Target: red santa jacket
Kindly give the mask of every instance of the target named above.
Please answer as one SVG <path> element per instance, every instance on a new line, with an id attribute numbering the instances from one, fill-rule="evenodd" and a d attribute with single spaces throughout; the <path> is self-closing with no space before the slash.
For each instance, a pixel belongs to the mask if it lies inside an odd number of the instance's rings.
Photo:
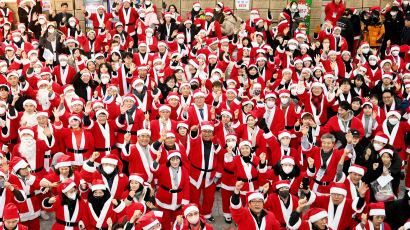
<path id="1" fill-rule="evenodd" d="M 97 215 L 92 204 L 88 201 L 86 201 L 86 211 L 85 211 L 83 219 L 84 219 L 84 223 L 87 227 L 87 229 L 101 229 L 108 228 L 107 219 L 111 218 L 113 222 L 117 222 L 117 213 L 120 213 L 125 207 L 125 203 L 122 201 L 118 200 L 119 203 L 117 207 L 114 207 L 114 205 L 112 202 L 112 198 L 108 198 L 105 202 L 101 210 L 99 215 Z"/>
<path id="2" fill-rule="evenodd" d="M 155 120 L 151 120 L 150 125 L 151 135 L 151 139 L 154 141 L 158 140 L 160 138 L 161 134 L 163 131 L 165 129 L 174 133 L 177 133 L 177 122 L 174 120 L 168 119 L 167 122 L 166 127 L 164 127 L 159 118 Z"/>
<path id="3" fill-rule="evenodd" d="M 127 132 L 131 133 L 131 143 L 136 143 L 137 141 L 137 131 L 143 128 L 144 120 L 145 120 L 144 113 L 141 109 L 137 108 L 136 108 L 132 115 L 132 124 L 128 115 L 125 116 L 126 118 L 125 126 L 118 130 L 117 131 L 117 147 L 121 147 L 124 141 L 124 136 Z M 152 131 L 151 134 L 153 134 Z"/>
<path id="4" fill-rule="evenodd" d="M 343 122 L 340 117 L 337 115 L 332 117 L 331 117 L 324 127 L 321 127 L 320 133 L 319 136 L 320 136 L 326 133 L 335 133 L 340 132 L 347 133 L 350 129 L 354 129 L 358 130 L 360 134 L 361 139 L 364 135 L 364 130 L 362 122 L 357 118 L 353 116 L 351 120 L 348 123 L 347 127 L 344 127 Z"/>
<path id="5" fill-rule="evenodd" d="M 101 15 L 97 12 L 95 13 L 88 14 L 86 18 L 92 21 L 93 25 L 93 28 L 97 35 L 99 35 L 101 29 L 110 28 L 111 20 L 114 16 L 113 17 L 113 13 L 109 13 L 105 12 Z"/>
<path id="6" fill-rule="evenodd" d="M 128 150 L 124 149 L 122 150 L 121 154 L 121 158 L 126 161 L 129 162 L 129 172 L 130 174 L 134 173 L 138 173 L 144 180 L 146 182 L 151 183 L 153 179 L 153 175 L 150 167 L 152 163 L 153 159 L 150 152 L 150 145 L 146 146 L 147 150 L 149 154 L 145 155 L 143 148 L 137 141 L 134 146 L 134 144 L 130 146 Z"/>
<path id="7" fill-rule="evenodd" d="M 190 127 L 194 125 L 199 125 L 200 122 L 205 121 L 210 121 L 211 119 L 211 111 L 210 113 L 212 106 L 210 105 L 204 104 L 203 109 L 203 114 L 204 118 L 202 120 L 202 117 L 200 115 L 200 111 L 198 106 L 194 103 L 187 109 L 187 118 L 183 113 L 182 116 L 183 120 L 187 120 Z"/>
<path id="8" fill-rule="evenodd" d="M 72 84 L 73 79 L 77 72 L 73 66 L 67 65 L 63 71 L 63 68 L 59 65 L 57 65 L 53 70 L 52 75 L 56 77 L 56 81 L 61 85 Z"/>
<path id="9" fill-rule="evenodd" d="M 261 211 L 267 214 L 263 216 L 262 222 L 261 220 L 261 225 L 259 228 L 255 219 L 251 213 L 248 207 L 243 207 L 241 203 L 241 201 L 238 205 L 234 205 L 231 203 L 230 209 L 232 216 L 232 218 L 238 226 L 238 230 L 262 230 L 260 229 L 268 230 L 272 230 L 281 229 L 280 224 L 273 213 L 264 209 L 264 210 Z"/>
<path id="10" fill-rule="evenodd" d="M 204 19 L 200 19 L 200 23 L 202 28 L 207 32 L 207 36 L 210 37 L 216 37 L 220 40 L 222 37 L 221 27 L 218 21 L 216 21 L 208 22 L 208 21 Z M 196 22 L 195 23 L 196 25 Z"/>
<path id="11" fill-rule="evenodd" d="M 286 208 L 282 201 L 277 193 L 273 193 L 268 196 L 268 197 L 264 205 L 264 208 L 269 211 L 275 212 L 275 216 L 281 225 L 281 226 L 285 226 L 289 219 L 291 214 L 298 206 L 298 202 L 299 198 L 292 194 L 290 194 L 289 199 L 289 206 Z M 286 230 L 286 227 L 282 227 L 278 229 Z"/>
<path id="12" fill-rule="evenodd" d="M 391 132 L 389 132 L 387 125 L 388 120 L 387 119 L 383 122 L 382 127 L 383 131 L 389 138 L 389 144 L 395 147 L 396 149 L 399 153 L 401 159 L 407 159 L 406 147 L 404 135 L 409 131 L 410 131 L 410 125 L 406 122 L 402 121 L 395 125 L 394 126 Z"/>
<path id="13" fill-rule="evenodd" d="M 325 21 L 329 20 L 330 21 L 331 21 L 333 26 L 337 25 L 336 24 L 336 23 L 341 16 L 343 16 L 344 12 L 346 7 L 344 5 L 342 1 L 338 4 L 335 4 L 334 1 L 332 1 L 327 4 L 325 8 L 325 16 L 326 14 Z"/>
<path id="14" fill-rule="evenodd" d="M 138 14 L 137 9 L 133 7 L 129 7 L 127 12 L 122 5 L 121 6 L 121 7 L 117 13 L 115 14 L 119 16 L 119 20 L 124 26 L 124 30 L 131 36 L 133 36 L 135 33 L 136 28 L 136 24 L 135 24 L 138 18 Z"/>
<path id="15" fill-rule="evenodd" d="M 299 94 L 298 96 L 305 106 L 305 112 L 309 112 L 310 113 L 314 116 L 314 120 L 316 123 L 318 125 L 326 123 L 327 119 L 327 109 L 333 105 L 335 98 L 329 101 L 327 97 L 322 93 L 321 98 L 322 96 L 322 99 L 320 105 L 320 110 L 318 114 L 318 110 L 312 102 L 312 94 L 305 91 L 303 94 Z"/>
<path id="16" fill-rule="evenodd" d="M 262 153 L 267 153 L 266 140 L 264 136 L 264 132 L 257 126 L 254 128 L 257 129 L 255 133 L 256 137 L 255 138 L 256 142 L 252 143 L 254 148 L 255 146 L 256 148 L 256 155 L 258 156 Z M 245 124 L 237 125 L 240 123 L 238 122 L 234 125 L 235 131 L 240 139 L 245 140 L 252 140 L 252 138 L 251 134 L 248 130 L 247 125 Z"/>

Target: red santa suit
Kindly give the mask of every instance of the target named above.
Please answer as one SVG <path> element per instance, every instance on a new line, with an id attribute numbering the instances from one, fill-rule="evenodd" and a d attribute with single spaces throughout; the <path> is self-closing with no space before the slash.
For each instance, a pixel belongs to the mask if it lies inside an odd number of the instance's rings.
<path id="1" fill-rule="evenodd" d="M 263 130 L 261 129 L 257 126 L 255 126 L 254 130 L 254 134 L 253 134 L 248 130 L 248 126 L 245 124 L 238 125 L 239 121 L 233 126 L 235 128 L 235 132 L 237 133 L 239 138 L 242 140 L 250 140 L 252 144 L 252 147 L 256 147 L 256 148 L 255 152 L 258 157 L 261 153 L 267 153 L 267 148 L 266 139 L 265 139 Z M 246 120 L 245 118 L 245 122 L 246 124 Z"/>
<path id="2" fill-rule="evenodd" d="M 69 65 L 66 65 L 64 69 L 61 65 L 57 65 L 53 70 L 52 75 L 56 77 L 56 81 L 61 85 L 72 84 L 74 77 L 75 76 L 77 72 L 75 68 Z"/>
<path id="3" fill-rule="evenodd" d="M 387 119 L 383 122 L 382 127 L 383 131 L 389 138 L 389 144 L 395 147 L 396 149 L 399 153 L 401 159 L 407 159 L 408 156 L 406 152 L 406 147 L 404 135 L 409 131 L 410 131 L 410 126 L 408 122 L 400 121 L 397 124 L 393 125 L 393 129 L 390 133 L 389 130 L 387 126 L 388 119 Z M 396 111 L 389 111 L 386 116 L 387 118 L 393 114 L 400 119 L 401 117 L 400 112 Z"/>
<path id="4" fill-rule="evenodd" d="M 188 123 L 190 127 L 194 125 L 199 125 L 200 122 L 206 121 L 210 121 L 211 117 L 211 110 L 212 106 L 205 104 L 204 103 L 203 110 L 203 118 L 201 117 L 199 107 L 194 103 L 188 108 L 187 113 L 187 114 L 182 113 L 182 119 L 188 121 Z M 202 93 L 201 91 L 202 95 L 205 95 Z"/>
<path id="5" fill-rule="evenodd" d="M 7 203 L 6 205 L 2 207 L 3 212 L 5 213 L 4 218 L 4 220 L 15 220 L 20 221 L 19 218 L 19 211 L 16 205 L 12 203 Z M 24 225 L 17 222 L 17 225 L 12 229 L 17 230 L 27 230 L 28 228 Z M 11 228 L 6 228 L 4 222 L 1 222 L 0 225 L 0 230 L 7 230 Z"/>
<path id="6" fill-rule="evenodd" d="M 265 120 L 268 126 L 272 133 L 276 136 L 278 135 L 280 131 L 284 130 L 285 126 L 285 118 L 283 113 L 279 106 L 274 106 L 274 108 L 270 109 L 266 106 L 264 108 L 259 110 L 261 115 Z M 266 94 L 265 99 L 270 97 L 271 94 Z"/>
<path id="7" fill-rule="evenodd" d="M 136 28 L 136 24 L 135 24 L 138 17 L 138 13 L 136 8 L 132 7 L 129 7 L 127 11 L 126 11 L 124 7 L 122 6 L 116 14 L 119 18 L 119 20 L 124 26 L 124 30 L 131 36 L 133 36 L 135 33 Z"/>
<path id="8" fill-rule="evenodd" d="M 65 199 L 70 199 L 66 197 L 63 200 L 63 193 L 67 192 L 72 188 L 76 186 L 73 180 L 69 179 L 59 185 L 58 190 L 61 191 L 53 204 L 49 204 L 49 198 L 46 198 L 43 202 L 42 207 L 48 212 L 55 212 L 56 220 L 51 230 L 69 230 L 67 229 L 76 230 L 80 230 L 80 227 L 85 228 L 86 227 L 84 223 L 85 217 L 86 212 L 88 208 L 86 204 L 83 200 L 76 198 L 75 208 L 72 214 L 70 212 L 68 208 L 68 203 L 61 203 Z M 73 227 L 68 227 L 71 225 Z"/>
<path id="9" fill-rule="evenodd" d="M 350 121 L 347 122 L 346 128 L 343 124 L 342 118 L 337 115 L 330 118 L 329 120 L 323 128 L 321 128 L 320 132 L 320 136 L 326 133 L 339 133 L 337 132 L 347 133 L 350 129 L 354 129 L 358 130 L 360 134 L 361 139 L 364 135 L 364 130 L 362 122 L 358 118 L 354 117 L 352 112 L 349 116 L 352 116 Z"/>
<path id="10" fill-rule="evenodd" d="M 100 15 L 98 12 L 98 8 L 104 8 L 104 6 L 103 5 L 99 5 L 97 8 L 97 12 L 89 14 L 91 13 L 88 13 L 86 17 L 86 18 L 92 21 L 93 25 L 93 29 L 96 33 L 98 35 L 100 34 L 102 29 L 109 28 L 110 24 L 111 24 L 111 20 L 114 16 L 113 17 L 113 13 L 109 13 L 105 12 L 104 13 Z"/>
<path id="11" fill-rule="evenodd" d="M 153 141 L 155 141 L 159 139 L 163 130 L 171 131 L 172 132 L 177 133 L 177 122 L 174 120 L 168 119 L 166 122 L 166 126 L 164 126 L 160 119 L 155 119 L 157 120 L 151 120 L 149 128 L 151 131 L 152 136 L 151 137 Z M 164 106 L 161 106 L 159 110 L 160 112 Z M 166 106 L 164 107 L 168 107 L 170 106 Z"/>
<path id="12" fill-rule="evenodd" d="M 150 166 L 152 163 L 153 159 L 150 153 L 149 148 L 150 150 L 150 145 L 149 145 L 145 147 L 141 146 L 138 142 L 134 144 L 136 145 L 131 145 L 128 150 L 124 149 L 127 148 L 124 146 L 121 154 L 121 158 L 126 161 L 129 162 L 129 173 L 136 173 L 142 177 L 146 182 L 151 183 L 153 179 L 153 175 L 151 171 Z M 142 130 L 138 132 L 140 133 L 138 134 L 148 134 L 150 130 Z M 144 152 L 144 148 L 146 149 Z M 147 152 L 148 154 L 145 153 Z"/>
<path id="13" fill-rule="evenodd" d="M 335 97 L 329 100 L 329 98 L 322 93 L 320 96 L 321 97 L 320 104 L 320 108 L 317 108 L 312 101 L 313 95 L 312 93 L 309 93 L 305 91 L 302 93 L 298 92 L 298 96 L 299 98 L 305 106 L 305 112 L 308 112 L 312 114 L 314 118 L 315 123 L 318 125 L 326 123 L 327 119 L 327 109 L 333 105 L 335 100 Z M 312 85 L 315 84 L 314 82 Z"/>

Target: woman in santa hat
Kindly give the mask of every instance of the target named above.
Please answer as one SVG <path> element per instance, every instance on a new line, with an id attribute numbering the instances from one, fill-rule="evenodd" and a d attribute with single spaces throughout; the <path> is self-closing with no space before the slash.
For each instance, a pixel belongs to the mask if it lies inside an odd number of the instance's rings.
<path id="1" fill-rule="evenodd" d="M 146 211 L 147 207 L 152 210 L 154 207 L 153 205 L 155 202 L 154 192 L 153 188 L 147 183 L 143 181 L 145 180 L 140 175 L 136 173 L 132 173 L 129 178 L 129 184 L 126 191 L 123 192 L 121 198 L 124 202 L 127 207 L 133 203 L 140 203 L 144 205 Z"/>
<path id="2" fill-rule="evenodd" d="M 237 180 L 244 182 L 243 188 L 241 192 L 241 197 L 245 202 L 245 196 L 244 196 L 247 192 L 251 192 L 259 190 L 263 186 L 260 186 L 259 181 L 261 174 L 265 174 L 267 169 L 266 160 L 266 153 L 264 152 L 259 155 L 259 158 L 256 154 L 252 153 L 252 143 L 248 140 L 242 140 L 239 144 L 240 155 L 234 156 L 232 151 L 225 154 L 224 161 L 224 167 L 230 171 L 233 172 Z"/>
<path id="3" fill-rule="evenodd" d="M 0 189 L 0 203 L 2 207 L 0 210 L 0 219 L 6 220 L 6 215 L 9 214 L 4 211 L 4 205 L 6 205 L 10 203 L 14 203 L 15 204 L 24 202 L 26 200 L 26 196 L 24 191 L 17 185 L 12 184 L 8 181 L 9 177 L 8 173 L 4 168 L 0 168 L 0 182 L 4 184 Z M 17 216 L 18 218 L 18 213 Z"/>
<path id="4" fill-rule="evenodd" d="M 72 166 L 72 158 L 68 155 L 63 154 L 57 158 L 57 163 L 54 167 L 54 170 L 50 170 L 46 176 L 40 180 L 40 186 L 48 190 L 52 189 L 53 194 L 58 194 L 57 188 L 60 183 L 70 179 L 74 181 L 76 185 L 79 189 L 82 194 L 87 190 L 87 184 L 82 178 L 78 171 L 73 171 Z"/>
<path id="5" fill-rule="evenodd" d="M 254 152 L 259 156 L 262 153 L 267 153 L 266 142 L 263 130 L 258 127 L 257 124 L 258 119 L 258 115 L 257 111 L 254 110 L 246 115 L 244 122 L 244 124 L 240 124 L 237 113 L 235 111 L 235 120 L 237 120 L 236 124 L 234 124 L 234 127 L 235 131 L 242 140 L 249 140 L 251 144 L 252 150 Z"/>
<path id="6" fill-rule="evenodd" d="M 175 149 L 168 152 L 166 164 L 159 164 L 161 157 L 161 152 L 157 151 L 157 159 L 152 164 L 153 173 L 157 176 L 159 188 L 156 194 L 156 202 L 160 210 L 163 211 L 163 217 L 161 223 L 164 229 L 167 230 L 171 229 L 171 224 L 181 212 L 182 205 L 189 203 L 190 188 L 189 175 L 186 167 L 183 167 L 183 163 L 181 160 L 181 153 Z"/>
<path id="7" fill-rule="evenodd" d="M 328 214 L 326 210 L 321 208 L 310 208 L 304 216 L 304 220 L 301 219 L 301 215 L 304 208 L 308 205 L 308 201 L 306 199 L 302 199 L 298 201 L 298 206 L 295 211 L 293 211 L 287 225 L 288 229 L 295 230 L 297 229 L 302 230 L 333 230 L 328 227 L 328 219 L 327 221 Z"/>
<path id="8" fill-rule="evenodd" d="M 96 229 L 105 229 L 108 227 L 107 220 L 110 218 L 114 224 L 117 220 L 117 213 L 120 213 L 125 207 L 125 203 L 120 200 L 113 199 L 103 180 L 95 179 L 92 184 L 91 191 L 88 195 L 87 202 L 88 206 L 85 212 L 84 221 L 86 226 L 93 227 Z"/>
<path id="9" fill-rule="evenodd" d="M 199 214 L 199 209 L 197 205 L 193 203 L 188 204 L 184 205 L 183 210 L 183 216 L 181 215 L 177 216 L 177 218 L 174 224 L 174 228 L 172 229 L 179 230 L 197 229 L 200 230 L 213 230 L 213 227 L 209 224 L 208 224 L 203 216 Z"/>
<path id="10" fill-rule="evenodd" d="M 385 206 L 383 202 L 378 202 L 376 203 L 371 203 L 369 204 L 370 208 L 369 217 L 370 217 L 368 221 L 368 215 L 364 213 L 361 215 L 361 223 L 357 225 L 354 229 L 355 230 L 377 229 L 390 230 L 391 230 L 389 224 L 384 222 L 384 220 L 386 216 L 385 210 Z"/>
<path id="11" fill-rule="evenodd" d="M 28 229 L 26 226 L 19 223 L 19 211 L 15 204 L 11 203 L 7 203 L 3 208 L 3 212 L 6 214 L 3 217 L 3 223 L 0 224 L 0 230 L 26 230 Z"/>

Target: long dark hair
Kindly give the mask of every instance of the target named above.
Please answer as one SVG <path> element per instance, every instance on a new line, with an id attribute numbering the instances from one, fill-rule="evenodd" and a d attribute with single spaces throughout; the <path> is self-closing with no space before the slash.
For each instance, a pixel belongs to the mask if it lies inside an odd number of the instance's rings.
<path id="1" fill-rule="evenodd" d="M 172 5 L 175 9 L 175 13 L 178 13 L 179 14 L 178 10 L 176 6 L 177 5 L 171 4 L 168 6 L 168 8 L 167 12 L 170 12 L 170 8 Z"/>

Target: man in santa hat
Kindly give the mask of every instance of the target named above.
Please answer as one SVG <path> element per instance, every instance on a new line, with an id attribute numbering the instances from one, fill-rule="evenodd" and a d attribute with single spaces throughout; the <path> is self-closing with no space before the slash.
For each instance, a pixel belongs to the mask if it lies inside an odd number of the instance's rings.
<path id="1" fill-rule="evenodd" d="M 386 214 L 385 210 L 385 206 L 383 202 L 379 202 L 375 203 L 370 203 L 369 206 L 369 210 L 370 208 L 369 214 L 370 220 L 368 220 L 367 214 L 362 213 L 361 218 L 361 222 L 354 228 L 352 229 L 356 230 L 375 229 L 384 229 L 389 230 L 391 229 L 389 224 L 384 222 L 384 221 Z"/>
<path id="2" fill-rule="evenodd" d="M 400 111 L 395 110 L 391 110 L 387 113 L 386 118 L 387 118 L 382 124 L 382 128 L 384 133 L 388 136 L 389 140 L 389 144 L 394 146 L 400 154 L 400 158 L 403 160 L 407 159 L 408 154 L 406 152 L 405 137 L 404 137 L 407 132 L 410 131 L 410 126 L 408 122 L 406 121 L 400 121 L 402 118 Z M 382 94 L 385 95 L 387 94 Z"/>
<path id="3" fill-rule="evenodd" d="M 215 20 L 214 19 L 213 9 L 209 8 L 206 8 L 205 11 L 206 20 L 201 19 L 200 21 L 202 29 L 205 29 L 207 33 L 207 37 L 216 37 L 220 40 L 222 36 L 221 29 L 219 22 Z"/>
<path id="4" fill-rule="evenodd" d="M 112 14 L 114 13 L 109 13 L 105 12 L 105 8 L 104 5 L 98 5 L 97 8 L 97 12 L 93 13 L 88 13 L 84 6 L 81 7 L 81 9 L 87 19 L 91 20 L 93 24 L 93 29 L 97 35 L 98 35 L 104 31 L 106 27 L 106 26 L 112 19 L 114 15 Z"/>
<path id="5" fill-rule="evenodd" d="M 51 112 L 52 111 L 54 107 L 58 107 L 59 103 L 58 99 L 60 99 L 53 90 L 53 86 L 51 85 L 55 82 L 50 82 L 47 80 L 43 79 L 39 79 L 36 84 L 38 89 L 39 90 L 35 90 L 30 87 L 29 86 L 27 90 L 23 90 L 24 93 L 29 97 L 36 100 L 37 105 L 36 110 L 41 111 L 47 111 Z M 49 68 L 43 68 L 41 70 L 45 72 L 40 73 L 40 76 L 49 75 L 51 75 L 50 71 L 49 73 Z"/>
<path id="6" fill-rule="evenodd" d="M 12 35 L 12 42 L 11 44 L 15 46 L 17 49 L 16 54 L 21 55 L 21 51 L 22 53 L 23 51 L 27 54 L 29 51 L 33 49 L 33 47 L 30 42 L 25 42 L 23 39 L 20 31 L 14 30 L 16 31 L 13 31 L 11 35 Z"/>
<path id="7" fill-rule="evenodd" d="M 68 84 L 72 84 L 73 79 L 76 74 L 76 71 L 74 67 L 70 65 L 68 65 L 68 56 L 65 54 L 60 54 L 58 57 L 59 65 L 55 66 L 53 69 L 52 75 L 56 77 L 56 79 L 57 83 L 63 86 L 67 85 Z"/>
<path id="8" fill-rule="evenodd" d="M 19 211 L 16 205 L 12 203 L 8 203 L 2 208 L 5 215 L 3 215 L 3 223 L 0 224 L 0 229 L 3 230 L 16 230 L 14 229 L 23 230 L 27 230 L 28 228 L 24 225 L 19 223 L 20 220 L 19 215 Z"/>
<path id="9" fill-rule="evenodd" d="M 165 131 L 170 131 L 176 133 L 177 129 L 177 123 L 176 121 L 169 118 L 171 113 L 171 107 L 168 105 L 161 105 L 158 110 L 160 118 L 155 120 L 151 120 L 148 130 L 149 128 L 152 132 L 152 140 L 155 141 L 159 139 L 161 134 Z"/>
<path id="10" fill-rule="evenodd" d="M 252 192 L 247 194 L 248 207 L 244 207 L 241 200 L 240 196 L 240 192 L 243 186 L 244 182 L 242 181 L 237 181 L 235 187 L 234 193 L 231 198 L 231 205 L 230 209 L 232 214 L 232 218 L 238 226 L 238 230 L 253 230 L 262 229 L 269 230 L 280 229 L 280 224 L 273 213 L 264 209 L 264 197 L 262 193 L 256 192 Z"/>
<path id="11" fill-rule="evenodd" d="M 221 149 L 218 138 L 214 134 L 214 126 L 212 122 L 206 121 L 201 123 L 201 127 L 195 126 L 191 127 L 190 147 L 189 154 L 191 161 L 190 174 L 191 188 L 190 190 L 191 194 L 190 198 L 191 202 L 199 204 L 199 201 L 202 190 L 203 194 L 203 203 L 201 206 L 201 210 L 207 220 L 211 222 L 216 221 L 212 215 L 212 210 L 217 181 L 222 177 L 221 173 L 216 172 L 217 164 L 217 155 Z"/>
<path id="12" fill-rule="evenodd" d="M 0 168 L 0 183 L 4 184 L 0 187 L 0 201 L 4 201 L 3 205 L 7 205 L 7 204 L 11 203 L 15 204 L 23 202 L 26 200 L 26 196 L 24 191 L 17 185 L 12 184 L 8 181 L 9 177 L 8 172 L 6 172 L 4 168 Z M 4 215 L 10 214 L 5 212 L 4 213 L 4 208 L 3 206 L 0 210 L 0 219 L 6 220 L 6 216 Z"/>
<path id="13" fill-rule="evenodd" d="M 283 112 L 285 120 L 285 129 L 290 131 L 294 129 L 294 126 L 302 110 L 301 109 L 291 98 L 290 90 L 286 89 L 281 89 L 278 94 L 280 101 L 279 109 Z"/>
<path id="14" fill-rule="evenodd" d="M 151 171 L 150 166 L 152 163 L 153 159 L 150 153 L 150 149 L 151 131 L 147 129 L 141 129 L 137 131 L 137 140 L 135 144 L 131 144 L 131 134 L 128 133 L 124 135 L 124 144 L 121 150 L 122 150 L 121 155 L 121 159 L 129 163 L 128 170 L 129 173 L 137 173 L 143 177 L 144 181 L 151 183 L 153 179 L 153 175 Z"/>
<path id="15" fill-rule="evenodd" d="M 11 151 L 14 147 L 15 143 L 16 145 L 18 141 L 18 127 L 20 126 L 17 119 L 17 112 L 14 108 L 14 106 L 19 97 L 18 95 L 15 95 L 12 102 L 8 107 L 6 102 L 4 101 L 0 101 L 0 111 L 1 133 L 1 139 L 0 139 L 3 143 L 3 145 L 6 144 L 10 150 Z"/>
<path id="16" fill-rule="evenodd" d="M 183 206 L 183 216 L 181 215 L 177 216 L 177 218 L 174 224 L 174 229 L 178 230 L 185 229 L 191 229 L 196 227 L 199 226 L 199 229 L 208 229 L 213 230 L 213 227 L 205 221 L 204 217 L 199 213 L 199 209 L 197 205 L 198 204 L 191 203 Z"/>
<path id="17" fill-rule="evenodd" d="M 131 6 L 131 1 L 129 0 L 124 0 L 120 7 L 117 7 L 114 15 L 119 17 L 119 21 L 124 25 L 124 29 L 129 35 L 133 37 L 134 41 L 134 45 L 138 43 L 138 38 L 136 32 L 136 28 L 135 24 L 137 20 L 138 16 L 138 12 L 136 8 L 132 7 Z"/>
<path id="18" fill-rule="evenodd" d="M 275 136 L 277 136 L 279 132 L 283 130 L 285 126 L 285 120 L 284 115 L 281 109 L 276 104 L 276 98 L 277 98 L 275 93 L 271 92 L 272 93 L 267 93 L 265 96 L 265 107 L 261 109 L 260 110 L 260 114 L 261 113 L 265 121 L 267 126 Z"/>
<path id="19" fill-rule="evenodd" d="M 321 208 L 311 208 L 307 211 L 302 220 L 301 216 L 304 208 L 307 206 L 308 201 L 305 199 L 300 199 L 298 202 L 298 206 L 295 211 L 291 212 L 291 216 L 287 225 L 289 229 L 294 230 L 298 229 L 303 230 L 311 230 L 316 229 L 325 230 L 329 229 L 328 222 L 328 214 L 326 210 Z"/>
<path id="20" fill-rule="evenodd" d="M 205 121 L 210 121 L 212 116 L 212 111 L 216 111 L 215 110 L 211 105 L 205 104 L 205 97 L 206 97 L 205 93 L 199 90 L 196 90 L 193 95 L 194 99 L 194 104 L 190 105 L 187 110 L 184 110 L 181 115 L 183 116 L 181 116 L 183 120 L 187 120 L 189 122 L 189 126 L 197 125 L 201 124 L 199 123 Z"/>

